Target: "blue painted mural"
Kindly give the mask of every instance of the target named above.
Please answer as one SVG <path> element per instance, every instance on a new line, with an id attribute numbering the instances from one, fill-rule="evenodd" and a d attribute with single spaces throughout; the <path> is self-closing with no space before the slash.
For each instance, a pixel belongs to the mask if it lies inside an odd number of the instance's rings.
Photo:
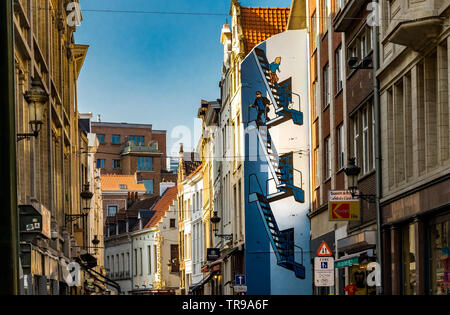
<path id="1" fill-rule="evenodd" d="M 309 191 L 305 192 L 305 187 L 309 187 L 309 137 L 308 124 L 304 125 L 304 115 L 308 108 L 300 108 L 301 99 L 307 99 L 307 73 L 306 69 L 307 59 L 300 61 L 298 51 L 307 48 L 289 44 L 295 39 L 300 42 L 301 37 L 307 38 L 305 31 L 290 31 L 275 36 L 255 47 L 241 64 L 242 96 L 242 115 L 244 119 L 246 160 L 244 165 L 245 189 L 245 222 L 246 250 L 245 254 L 248 294 L 312 294 L 312 281 L 309 251 L 309 220 L 306 215 L 309 209 Z M 290 147 L 289 137 L 300 139 Z"/>

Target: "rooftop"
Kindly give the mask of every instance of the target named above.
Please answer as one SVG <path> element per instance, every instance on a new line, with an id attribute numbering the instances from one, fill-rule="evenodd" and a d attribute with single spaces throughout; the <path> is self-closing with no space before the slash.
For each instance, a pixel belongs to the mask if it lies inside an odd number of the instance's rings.
<path id="1" fill-rule="evenodd" d="M 148 223 L 146 224 L 144 228 L 147 228 L 156 226 L 160 220 L 165 214 L 173 203 L 173 201 L 177 199 L 177 186 L 173 186 L 173 187 L 168 188 L 161 197 L 152 208 L 155 212 L 155 213 Z"/>
<path id="2" fill-rule="evenodd" d="M 285 31 L 287 27 L 287 23 L 289 18 L 290 8 L 252 7 L 241 7 L 241 20 L 245 46 L 246 55 L 258 44 L 277 34 Z"/>
<path id="3" fill-rule="evenodd" d="M 122 191 L 145 192 L 146 190 L 144 183 L 137 183 L 134 175 L 126 175 L 106 174 L 102 174 L 100 178 L 101 180 L 101 187 L 102 191 Z"/>

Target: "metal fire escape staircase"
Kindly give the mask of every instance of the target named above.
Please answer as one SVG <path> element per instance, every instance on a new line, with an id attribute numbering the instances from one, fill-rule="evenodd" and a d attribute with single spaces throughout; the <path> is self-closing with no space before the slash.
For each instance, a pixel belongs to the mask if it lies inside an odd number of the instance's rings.
<path id="1" fill-rule="evenodd" d="M 269 63 L 263 50 L 258 48 L 255 48 L 252 53 L 254 57 L 261 76 L 262 80 L 266 87 L 268 94 L 270 100 L 275 109 L 276 117 L 267 121 L 266 126 L 269 127 L 275 126 L 280 124 L 291 119 L 295 123 L 293 124 L 302 125 L 303 123 L 303 113 L 294 109 L 289 108 L 288 104 L 284 104 L 281 101 L 281 97 L 282 95 L 281 90 L 278 85 L 274 85 L 270 80 L 270 76 Z"/>

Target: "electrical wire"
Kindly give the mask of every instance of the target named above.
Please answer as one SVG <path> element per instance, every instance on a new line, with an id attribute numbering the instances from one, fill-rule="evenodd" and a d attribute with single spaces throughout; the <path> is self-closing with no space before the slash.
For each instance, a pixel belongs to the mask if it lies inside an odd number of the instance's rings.
<path id="1" fill-rule="evenodd" d="M 157 11 L 135 10 L 125 10 L 103 9 L 84 9 L 80 7 L 81 12 L 109 13 L 141 14 L 166 15 L 181 15 L 204 16 L 229 16 L 229 14 L 225 13 L 194 12 L 168 11 Z M 313 16 L 295 15 L 290 15 L 290 17 L 302 18 L 307 19 L 332 19 L 333 17 L 330 13 L 330 16 L 319 16 L 311 17 Z M 419 19 L 395 18 L 379 18 L 376 20 L 385 21 L 410 21 L 412 22 L 421 20 Z M 342 20 L 367 20 L 367 17 L 346 17 Z M 57 8 L 44 8 L 40 7 L 39 10 L 60 10 Z M 441 25 L 447 26 L 447 24 L 443 24 Z"/>

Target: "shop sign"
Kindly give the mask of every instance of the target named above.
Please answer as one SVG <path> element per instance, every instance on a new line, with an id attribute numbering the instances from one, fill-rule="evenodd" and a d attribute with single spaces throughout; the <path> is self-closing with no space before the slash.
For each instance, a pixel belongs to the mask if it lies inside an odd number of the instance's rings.
<path id="1" fill-rule="evenodd" d="M 220 249 L 218 248 L 207 248 L 207 261 L 213 261 L 217 260 L 220 256 Z"/>
<path id="2" fill-rule="evenodd" d="M 316 287 L 325 287 L 334 286 L 334 257 L 314 257 L 314 278 Z"/>
<path id="3" fill-rule="evenodd" d="M 334 265 L 335 265 L 335 268 L 341 268 L 349 266 L 356 264 L 358 264 L 358 257 L 353 257 L 351 258 L 339 261 L 336 261 Z"/>
<path id="4" fill-rule="evenodd" d="M 329 214 L 329 221 L 345 221 L 360 220 L 360 202 L 358 198 L 352 196 L 351 192 L 348 190 L 329 190 L 329 200 L 328 204 Z M 356 191 L 356 195 L 358 195 L 360 191 Z"/>

